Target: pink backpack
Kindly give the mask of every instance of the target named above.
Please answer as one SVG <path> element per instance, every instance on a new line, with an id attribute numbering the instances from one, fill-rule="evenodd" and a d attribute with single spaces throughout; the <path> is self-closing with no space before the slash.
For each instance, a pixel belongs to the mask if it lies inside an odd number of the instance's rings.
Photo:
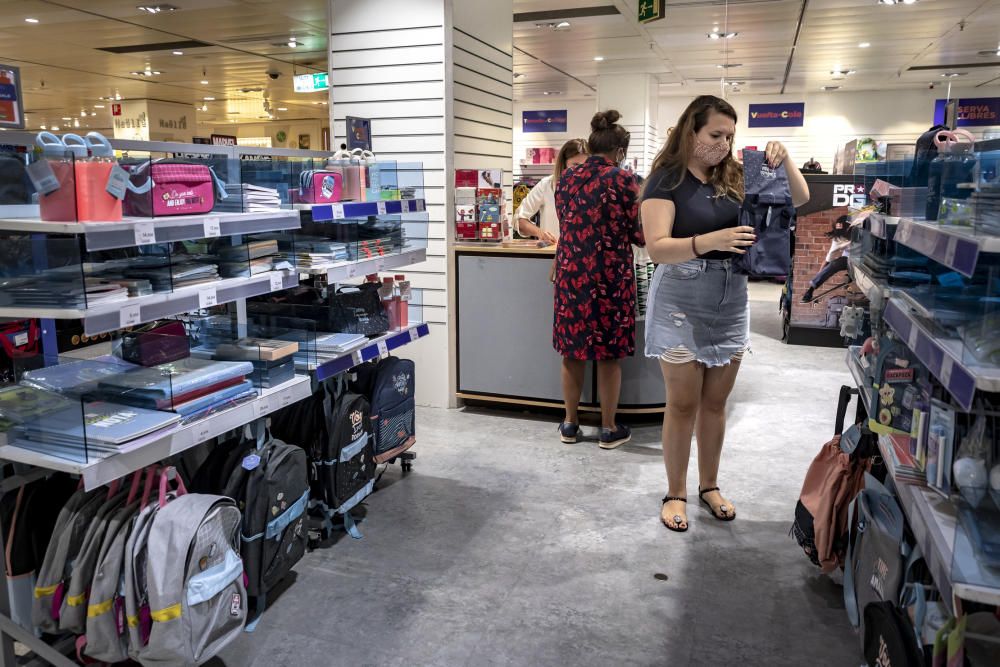
<path id="1" fill-rule="evenodd" d="M 162 159 L 131 166 L 130 181 L 124 204 L 125 215 L 141 217 L 202 214 L 212 211 L 216 200 L 224 200 L 227 196 L 225 186 L 216 175 L 212 168 L 202 164 Z"/>

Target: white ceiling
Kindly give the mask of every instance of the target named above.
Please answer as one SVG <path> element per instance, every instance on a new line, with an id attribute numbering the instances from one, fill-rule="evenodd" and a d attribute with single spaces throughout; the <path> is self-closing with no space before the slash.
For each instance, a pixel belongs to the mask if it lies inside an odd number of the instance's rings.
<path id="1" fill-rule="evenodd" d="M 954 80 L 964 87 L 1000 84 L 1000 0 L 923 0 L 911 5 L 880 6 L 876 0 L 734 0 L 726 1 L 668 0 L 665 19 L 642 26 L 636 20 L 638 0 L 594 0 L 585 6 L 614 6 L 620 15 L 568 19 L 570 28 L 556 31 L 532 21 L 515 23 L 515 45 L 531 54 L 515 53 L 515 70 L 525 74 L 515 82 L 516 95 L 533 99 L 546 90 L 573 97 L 591 95 L 599 74 L 644 71 L 658 75 L 662 94 L 694 94 L 716 92 L 723 72 L 729 80 L 742 81 L 741 90 L 757 94 L 818 92 L 823 86 L 840 85 L 843 90 L 874 90 L 927 87 L 931 82 L 942 83 L 945 70 L 907 71 L 914 66 L 958 66 L 954 70 L 965 74 Z M 515 14 L 579 7 L 579 2 L 560 0 L 514 0 Z M 707 37 L 717 24 L 722 32 L 738 32 L 733 40 L 712 40 Z M 857 72 L 839 80 L 830 73 L 836 67 Z M 716 67 L 727 62 L 740 65 L 724 70 Z M 556 69 L 573 74 L 579 81 L 559 73 Z M 866 41 L 871 47 L 857 47 Z M 988 58 L 978 54 L 989 50 Z"/>
<path id="2" fill-rule="evenodd" d="M 515 16 L 528 12 L 577 11 L 592 7 L 614 8 L 618 14 L 569 19 L 570 28 L 556 31 L 532 21 L 514 23 L 516 99 L 540 98 L 545 90 L 576 98 L 593 95 L 599 75 L 643 71 L 658 76 L 663 94 L 689 95 L 717 91 L 723 71 L 746 92 L 758 94 L 817 92 L 824 85 L 841 85 L 844 90 L 918 89 L 942 80 L 943 69 L 908 71 L 913 66 L 950 66 L 966 75 L 954 80 L 965 87 L 1000 85 L 1000 0 L 921 0 L 912 5 L 883 6 L 872 0 L 729 0 L 667 0 L 666 19 L 641 27 L 636 21 L 636 0 L 513 0 Z M 0 62 L 21 66 L 29 128 L 60 123 L 63 117 L 80 118 L 81 110 L 98 116 L 79 119 L 98 128 L 110 126 L 109 105 L 99 97 L 148 98 L 208 106 L 208 113 L 198 113 L 200 123 L 260 122 L 266 98 L 278 120 L 326 119 L 325 94 L 294 94 L 291 74 L 326 70 L 326 0 L 171 0 L 180 10 L 152 15 L 137 10 L 141 0 L 0 0 Z M 206 43 L 175 56 L 166 43 L 194 40 Z M 709 40 L 713 26 L 740 34 L 733 40 Z M 109 53 L 99 48 L 152 45 L 137 53 Z M 857 73 L 837 81 L 829 74 L 836 65 Z M 148 67 L 163 73 L 153 78 L 131 75 Z M 290 49 L 285 42 L 293 35 L 301 46 Z M 741 66 L 722 71 L 716 66 L 727 62 Z M 276 81 L 267 77 L 268 71 L 282 74 Z"/>

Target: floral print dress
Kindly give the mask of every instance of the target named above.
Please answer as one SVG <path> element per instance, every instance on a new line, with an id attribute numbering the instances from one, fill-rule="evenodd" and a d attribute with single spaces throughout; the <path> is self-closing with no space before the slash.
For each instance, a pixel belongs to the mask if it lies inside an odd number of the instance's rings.
<path id="1" fill-rule="evenodd" d="M 592 156 L 584 163 L 564 173 L 557 187 L 555 197 L 560 224 L 560 237 L 555 260 L 555 302 L 553 346 L 563 357 L 579 360 L 610 360 L 633 356 L 635 349 L 636 292 L 632 244 L 645 245 L 638 219 L 638 187 L 635 177 L 601 156 Z"/>

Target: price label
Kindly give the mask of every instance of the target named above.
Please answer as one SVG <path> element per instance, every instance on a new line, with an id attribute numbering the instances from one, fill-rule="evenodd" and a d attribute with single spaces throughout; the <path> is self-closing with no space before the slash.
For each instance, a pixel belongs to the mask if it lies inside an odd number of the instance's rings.
<path id="1" fill-rule="evenodd" d="M 357 365 L 364 363 L 364 359 L 362 354 L 362 350 L 358 350 L 353 353 L 354 360 Z"/>
<path id="2" fill-rule="evenodd" d="M 384 258 L 376 259 L 375 266 L 375 271 L 380 272 L 384 271 L 386 262 Z"/>
<path id="3" fill-rule="evenodd" d="M 204 224 L 204 238 L 212 238 L 219 237 L 221 233 L 221 225 L 219 217 L 210 217 L 205 219 Z"/>
<path id="4" fill-rule="evenodd" d="M 108 180 L 106 186 L 106 191 L 114 197 L 120 200 L 125 199 L 127 185 L 129 178 L 129 174 L 119 165 L 115 164 L 110 171 Z"/>
<path id="5" fill-rule="evenodd" d="M 418 329 L 419 328 L 413 328 L 409 331 L 411 343 L 412 342 L 414 342 L 418 340 L 420 336 Z"/>
<path id="6" fill-rule="evenodd" d="M 358 274 L 358 268 L 356 264 L 352 264 L 347 267 L 347 278 L 355 278 Z"/>
<path id="7" fill-rule="evenodd" d="M 384 340 L 380 340 L 377 342 L 377 346 L 379 357 L 389 357 L 389 351 L 387 346 L 387 342 Z"/>
<path id="8" fill-rule="evenodd" d="M 48 194 L 60 188 L 61 185 L 54 173 L 51 166 L 47 160 L 41 159 L 27 166 L 26 171 L 36 191 L 41 195 Z"/>
<path id="9" fill-rule="evenodd" d="M 919 331 L 917 327 L 913 325 L 910 330 L 908 340 L 908 346 L 911 350 L 915 350 L 918 341 Z"/>
<path id="10" fill-rule="evenodd" d="M 135 245 L 143 245 L 152 244 L 156 242 L 154 226 L 152 222 L 140 222 L 135 224 L 134 233 L 134 237 Z"/>
<path id="11" fill-rule="evenodd" d="M 377 214 L 381 216 L 387 214 L 387 206 L 385 201 L 380 201 L 376 202 L 377 206 Z"/>
<path id="12" fill-rule="evenodd" d="M 911 229 L 909 223 L 905 224 L 901 223 L 897 228 L 896 239 L 901 242 L 906 243 L 910 240 L 910 233 Z"/>
<path id="13" fill-rule="evenodd" d="M 199 308 L 203 309 L 215 306 L 218 304 L 217 297 L 217 293 L 215 288 L 208 288 L 199 291 Z"/>
<path id="14" fill-rule="evenodd" d="M 959 239 L 955 237 L 950 237 L 945 250 L 944 264 L 950 267 L 954 265 L 958 242 Z"/>
<path id="15" fill-rule="evenodd" d="M 21 332 L 14 335 L 14 345 L 18 347 L 24 346 L 29 343 L 29 336 L 28 332 Z"/>
<path id="16" fill-rule="evenodd" d="M 262 417 L 268 414 L 271 410 L 268 398 L 260 397 L 255 403 L 254 412 L 258 417 Z"/>
<path id="17" fill-rule="evenodd" d="M 272 272 L 270 276 L 270 292 L 279 291 L 283 289 L 283 274 L 279 272 Z"/>
<path id="18" fill-rule="evenodd" d="M 345 217 L 344 204 L 332 204 L 332 215 L 334 220 L 344 219 Z"/>
<path id="19" fill-rule="evenodd" d="M 211 428 L 210 430 L 210 425 L 206 423 L 207 424 L 199 424 L 195 432 L 195 444 L 198 444 L 204 442 L 210 438 Z"/>
<path id="20" fill-rule="evenodd" d="M 285 391 L 280 397 L 279 402 L 279 406 L 282 408 L 289 406 L 293 402 L 292 391 Z"/>
<path id="21" fill-rule="evenodd" d="M 943 357 L 939 378 L 941 382 L 945 387 L 949 386 L 954 364 L 953 359 L 947 355 Z"/>
<path id="22" fill-rule="evenodd" d="M 410 200 L 401 200 L 401 213 L 407 213 L 411 212 L 411 204 Z"/>
<path id="23" fill-rule="evenodd" d="M 141 305 L 124 305 L 120 311 L 120 327 L 122 328 L 134 326 L 141 322 Z"/>

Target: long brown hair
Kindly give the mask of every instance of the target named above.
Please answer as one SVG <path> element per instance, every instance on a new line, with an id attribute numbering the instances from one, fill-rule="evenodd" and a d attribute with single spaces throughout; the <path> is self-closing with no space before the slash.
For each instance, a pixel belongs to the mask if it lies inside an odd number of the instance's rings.
<path id="1" fill-rule="evenodd" d="M 555 159 L 552 183 L 553 187 L 557 185 L 563 173 L 566 169 L 568 160 L 581 155 L 587 155 L 588 153 L 586 140 L 577 137 L 566 142 L 559 151 Z"/>
<path id="2" fill-rule="evenodd" d="M 712 112 L 720 113 L 737 122 L 737 112 L 727 101 L 712 95 L 703 95 L 694 99 L 685 110 L 672 130 L 664 146 L 654 159 L 651 172 L 661 168 L 667 169 L 676 180 L 669 188 L 673 189 L 678 187 L 684 179 L 689 161 L 693 152 L 695 136 L 707 123 Z M 716 196 L 721 197 L 726 196 L 741 201 L 744 196 L 744 183 L 742 167 L 736 161 L 731 151 L 722 162 L 708 171 L 709 181 L 715 188 Z"/>

